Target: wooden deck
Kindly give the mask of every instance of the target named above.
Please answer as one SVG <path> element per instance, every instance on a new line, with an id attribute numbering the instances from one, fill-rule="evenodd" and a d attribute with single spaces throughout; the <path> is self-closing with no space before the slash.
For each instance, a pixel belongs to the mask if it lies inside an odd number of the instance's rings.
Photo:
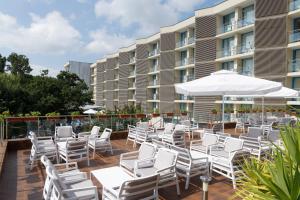
<path id="1" fill-rule="evenodd" d="M 7 152 L 0 179 L 0 200 L 11 200 L 15 199 L 22 200 L 38 200 L 42 199 L 42 193 L 45 177 L 45 170 L 41 164 L 40 164 L 31 171 L 26 168 L 28 161 L 30 150 L 26 149 L 27 150 L 21 150 L 15 151 L 11 150 Z M 87 167 L 86 162 L 79 163 L 79 166 L 82 171 L 88 172 L 95 169 L 104 168 L 118 165 L 119 161 L 119 155 L 124 152 L 134 151 L 131 144 L 126 145 L 124 140 L 113 140 L 114 155 L 98 153 L 94 160 L 91 160 L 90 167 Z M 184 187 L 185 179 L 180 179 L 181 196 L 177 196 L 175 186 L 170 187 L 159 190 L 160 199 L 165 200 L 178 200 L 176 199 L 195 200 L 202 199 L 202 184 L 199 179 L 199 177 L 195 177 L 191 179 L 191 183 L 189 189 L 185 191 Z M 232 185 L 230 180 L 224 177 L 216 175 L 213 175 L 213 179 L 209 187 L 209 200 L 217 200 L 228 199 L 234 192 Z M 101 185 L 94 180 L 93 180 L 99 189 L 99 196 L 101 199 Z"/>

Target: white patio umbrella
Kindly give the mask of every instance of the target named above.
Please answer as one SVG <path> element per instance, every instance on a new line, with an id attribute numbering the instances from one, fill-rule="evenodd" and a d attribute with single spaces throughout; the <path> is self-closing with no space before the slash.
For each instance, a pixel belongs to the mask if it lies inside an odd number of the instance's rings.
<path id="1" fill-rule="evenodd" d="M 219 71 L 215 72 L 208 76 L 192 81 L 184 83 L 175 84 L 175 89 L 177 93 L 192 96 L 222 96 L 222 111 L 223 130 L 224 128 L 224 95 L 262 95 L 280 90 L 282 88 L 282 84 L 277 82 L 267 80 L 248 76 L 240 75 L 235 72 L 224 70 Z"/>
<path id="2" fill-rule="evenodd" d="M 82 113 L 92 115 L 97 113 L 97 111 L 93 109 L 89 109 L 87 110 Z"/>

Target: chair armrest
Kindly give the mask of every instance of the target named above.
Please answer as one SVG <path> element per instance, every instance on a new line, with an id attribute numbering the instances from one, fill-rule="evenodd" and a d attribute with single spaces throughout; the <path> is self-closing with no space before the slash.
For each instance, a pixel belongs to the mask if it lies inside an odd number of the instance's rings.
<path id="1" fill-rule="evenodd" d="M 145 159 L 136 161 L 135 164 L 134 169 L 136 169 L 143 168 L 142 164 L 143 166 L 143 163 L 145 168 L 145 166 L 149 167 L 155 165 L 154 164 L 154 162 L 155 158 L 148 158 L 150 159 Z M 152 165 L 151 164 L 152 162 Z"/>
<path id="2" fill-rule="evenodd" d="M 52 140 L 53 139 L 52 136 L 40 136 L 36 138 L 39 140 Z"/>
<path id="3" fill-rule="evenodd" d="M 205 160 L 203 161 L 208 163 L 208 157 L 203 157 L 199 158 L 192 158 L 192 162 L 197 161 L 199 161 L 203 160 Z"/>
<path id="4" fill-rule="evenodd" d="M 223 144 L 213 144 L 215 145 L 210 145 L 208 146 L 210 151 L 216 149 L 224 149 L 225 145 Z"/>
<path id="5" fill-rule="evenodd" d="M 71 162 L 67 163 L 55 164 L 54 167 L 55 167 L 57 171 L 62 172 L 68 171 L 76 169 L 78 169 L 78 167 L 77 162 Z"/>
<path id="6" fill-rule="evenodd" d="M 165 171 L 172 170 L 173 168 L 174 172 L 171 172 L 172 173 L 176 172 L 176 170 L 175 170 L 175 165 L 173 165 L 156 171 L 157 173 L 161 173 Z M 170 173 L 170 172 L 169 172 Z"/>
<path id="7" fill-rule="evenodd" d="M 88 135 L 90 135 L 91 132 L 81 132 L 77 134 L 79 136 L 77 137 L 82 137 Z"/>
<path id="8" fill-rule="evenodd" d="M 73 132 L 72 133 L 72 137 L 75 138 L 77 137 L 77 134 Z"/>
<path id="9" fill-rule="evenodd" d="M 120 156 L 120 160 L 127 159 L 137 158 L 139 153 L 139 151 L 133 151 L 135 152 L 130 152 L 121 154 Z"/>
<path id="10" fill-rule="evenodd" d="M 97 187 L 95 186 L 89 186 L 91 187 L 78 188 L 70 189 L 66 189 L 61 192 L 68 194 L 66 193 L 72 192 L 76 192 L 90 190 L 94 190 L 95 194 L 95 196 L 97 196 L 98 198 Z M 88 194 L 87 195 L 83 195 L 82 194 L 81 199 L 85 199 L 85 197 L 88 199 L 90 199 L 90 196 L 92 195 Z M 70 200 L 76 200 L 79 198 L 77 197 L 73 197 L 69 198 L 66 199 Z"/>
<path id="11" fill-rule="evenodd" d="M 65 181 L 65 183 L 70 183 L 68 184 L 72 183 L 77 182 L 81 180 L 87 180 L 88 178 L 87 172 L 73 172 L 75 173 L 62 174 L 58 175 L 62 178 L 75 177 L 78 179 L 68 180 L 70 181 Z"/>

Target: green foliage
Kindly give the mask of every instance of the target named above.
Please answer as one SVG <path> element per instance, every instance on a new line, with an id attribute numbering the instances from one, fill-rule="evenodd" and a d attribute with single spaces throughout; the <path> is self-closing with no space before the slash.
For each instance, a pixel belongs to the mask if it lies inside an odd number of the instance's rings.
<path id="1" fill-rule="evenodd" d="M 31 113 L 30 111 L 30 116 L 41 116 L 41 113 L 38 111 L 32 111 Z"/>
<path id="2" fill-rule="evenodd" d="M 46 116 L 60 116 L 60 113 L 56 112 L 49 112 L 51 113 L 46 113 Z"/>
<path id="3" fill-rule="evenodd" d="M 41 70 L 41 76 L 43 77 L 48 75 L 49 71 L 48 69 L 44 69 L 46 70 Z"/>
<path id="4" fill-rule="evenodd" d="M 71 112 L 71 116 L 73 116 L 80 115 L 80 111 L 73 111 L 75 112 Z"/>
<path id="5" fill-rule="evenodd" d="M 4 73 L 6 65 L 6 57 L 3 57 L 0 53 L 0 73 Z"/>
<path id="6" fill-rule="evenodd" d="M 32 69 L 29 64 L 29 59 L 24 55 L 19 55 L 15 53 L 12 53 L 8 56 L 7 61 L 10 62 L 10 65 L 8 65 L 8 70 L 11 71 L 12 74 L 16 75 L 20 75 L 29 74 L 32 70 Z"/>
<path id="7" fill-rule="evenodd" d="M 294 200 L 300 199 L 300 129 L 299 124 L 296 128 L 286 127 L 280 131 L 284 146 L 284 148 L 276 147 L 274 154 L 270 160 L 258 161 L 257 159 L 253 158 L 245 163 L 244 170 L 246 176 L 241 181 L 240 186 L 235 195 L 243 199 L 255 200 L 253 199 L 264 200 L 273 200 L 277 199 Z"/>

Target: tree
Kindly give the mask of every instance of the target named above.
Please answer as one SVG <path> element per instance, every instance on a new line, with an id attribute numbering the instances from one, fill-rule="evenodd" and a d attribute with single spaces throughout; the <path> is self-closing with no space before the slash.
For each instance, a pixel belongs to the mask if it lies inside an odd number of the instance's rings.
<path id="1" fill-rule="evenodd" d="M 6 62 L 6 57 L 3 57 L 0 53 L 0 73 L 4 73 L 5 72 Z"/>
<path id="2" fill-rule="evenodd" d="M 46 70 L 41 70 L 41 76 L 43 77 L 48 75 L 49 71 L 48 69 L 44 69 Z"/>
<path id="3" fill-rule="evenodd" d="M 10 70 L 12 74 L 16 75 L 20 75 L 29 74 L 32 70 L 32 69 L 29 64 L 29 59 L 24 55 L 19 55 L 16 53 L 12 53 L 8 56 L 7 61 L 10 62 L 10 65 L 8 65 L 8 69 Z"/>

